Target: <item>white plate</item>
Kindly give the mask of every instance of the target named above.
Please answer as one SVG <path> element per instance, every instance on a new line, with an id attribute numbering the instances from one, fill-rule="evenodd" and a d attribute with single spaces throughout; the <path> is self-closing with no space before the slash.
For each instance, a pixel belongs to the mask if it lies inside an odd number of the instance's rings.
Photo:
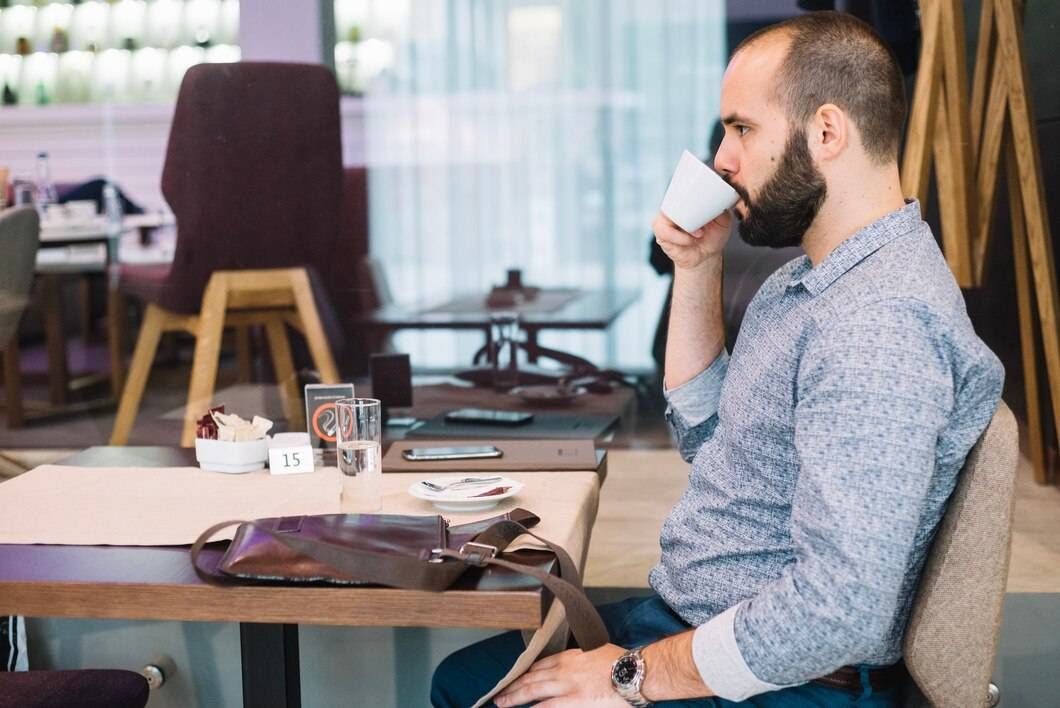
<path id="1" fill-rule="evenodd" d="M 503 500 L 514 496 L 522 490 L 523 483 L 502 476 L 499 480 L 481 485 L 467 486 L 452 490 L 435 492 L 426 487 L 419 480 L 408 487 L 409 494 L 417 498 L 430 502 L 437 508 L 444 511 L 466 512 L 490 509 Z M 487 473 L 479 475 L 471 474 L 458 474 L 429 478 L 425 480 L 439 485 L 450 484 L 466 477 L 487 476 L 495 476 Z M 497 487 L 511 487 L 505 493 L 487 497 L 475 497 L 475 495 L 488 491 Z"/>

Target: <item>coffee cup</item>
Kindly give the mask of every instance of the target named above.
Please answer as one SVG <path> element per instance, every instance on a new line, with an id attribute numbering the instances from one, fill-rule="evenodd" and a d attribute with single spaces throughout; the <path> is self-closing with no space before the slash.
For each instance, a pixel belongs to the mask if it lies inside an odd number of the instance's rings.
<path id="1" fill-rule="evenodd" d="M 701 228 L 739 201 L 739 195 L 720 175 L 685 149 L 682 154 L 663 199 L 661 207 L 661 212 L 684 231 L 691 233 Z"/>

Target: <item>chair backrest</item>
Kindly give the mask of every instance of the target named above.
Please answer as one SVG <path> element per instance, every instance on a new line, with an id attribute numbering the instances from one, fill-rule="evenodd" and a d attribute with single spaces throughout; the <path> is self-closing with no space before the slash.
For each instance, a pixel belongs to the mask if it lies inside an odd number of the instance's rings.
<path id="1" fill-rule="evenodd" d="M 366 256 L 357 263 L 356 274 L 356 279 L 359 286 L 359 310 L 364 313 L 393 304 L 394 300 L 385 272 L 383 265 L 378 259 Z"/>
<path id="2" fill-rule="evenodd" d="M 906 698 L 906 706 L 937 706 L 941 708 L 975 708 L 987 705 L 987 693 L 997 647 L 1010 553 L 1011 525 L 1018 457 L 1018 429 L 1012 412 L 1002 401 L 987 429 L 970 452 L 932 546 L 922 576 L 903 642 L 904 660 L 912 678 Z"/>
<path id="3" fill-rule="evenodd" d="M 339 230 L 343 182 L 338 89 L 334 75 L 321 65 L 260 62 L 221 63 L 192 66 L 183 79 L 175 109 L 162 176 L 162 190 L 177 220 L 178 234 L 173 265 L 158 303 L 177 312 L 198 312 L 206 284 L 212 271 L 304 266 L 317 272 L 329 294 L 343 267 L 352 271 L 354 259 L 345 260 Z"/>
<path id="4" fill-rule="evenodd" d="M 12 208 L 0 212 L 0 350 L 4 347 L 16 333 L 33 281 L 39 244 L 39 218 L 35 208 L 29 206 Z"/>

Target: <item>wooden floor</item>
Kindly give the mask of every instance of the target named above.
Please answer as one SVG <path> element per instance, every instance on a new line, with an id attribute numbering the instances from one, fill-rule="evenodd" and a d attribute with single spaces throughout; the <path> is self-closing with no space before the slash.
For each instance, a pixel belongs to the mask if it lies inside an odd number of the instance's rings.
<path id="1" fill-rule="evenodd" d="M 585 581 L 587 586 L 603 588 L 647 588 L 647 574 L 659 558 L 658 538 L 662 522 L 685 488 L 689 468 L 676 451 L 668 449 L 609 450 L 608 476 L 601 493 L 601 503 L 588 557 Z M 1040 486 L 1034 483 L 1029 461 L 1021 456 L 1018 476 L 1014 531 L 1008 590 L 1012 592 L 1060 592 L 1060 489 L 1054 486 Z M 0 454 L 0 479 L 69 454 L 68 450 L 2 450 Z"/>
<path id="2" fill-rule="evenodd" d="M 596 587 L 647 588 L 647 574 L 659 558 L 659 531 L 667 513 L 680 496 L 686 485 L 688 466 L 674 450 L 614 450 L 609 452 L 608 476 L 601 493 L 601 502 L 587 563 L 586 585 Z M 1012 553 L 1008 585 L 1008 592 L 1060 592 L 1060 488 L 1035 484 L 1028 460 L 1021 456 L 1018 478 Z"/>

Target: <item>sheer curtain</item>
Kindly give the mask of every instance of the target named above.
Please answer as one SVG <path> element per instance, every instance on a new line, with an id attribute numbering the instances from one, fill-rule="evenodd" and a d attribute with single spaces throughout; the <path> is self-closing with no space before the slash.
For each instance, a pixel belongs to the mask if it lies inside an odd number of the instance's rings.
<path id="1" fill-rule="evenodd" d="M 365 160 L 370 168 L 371 253 L 383 263 L 397 300 L 406 303 L 428 302 L 462 293 L 483 291 L 503 281 L 506 268 L 521 267 L 524 282 L 534 285 L 639 289 L 640 298 L 607 333 L 554 332 L 543 335 L 541 343 L 581 354 L 598 363 L 633 370 L 651 367 L 650 345 L 667 284 L 647 264 L 650 223 L 682 149 L 703 153 L 718 111 L 717 98 L 726 56 L 723 0 L 667 0 L 650 3 L 628 0 L 379 0 L 365 4 L 364 36 L 377 43 L 361 55 L 362 63 L 376 60 L 378 72 L 364 85 Z M 482 338 L 472 333 L 404 331 L 396 341 L 418 367 L 465 366 Z"/>

